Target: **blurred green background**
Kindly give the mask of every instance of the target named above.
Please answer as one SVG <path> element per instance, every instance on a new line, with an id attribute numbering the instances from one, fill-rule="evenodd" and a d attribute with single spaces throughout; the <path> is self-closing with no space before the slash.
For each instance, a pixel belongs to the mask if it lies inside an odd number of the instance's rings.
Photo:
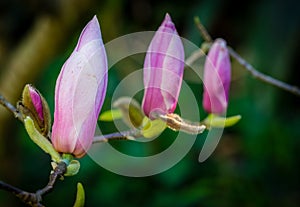
<path id="1" fill-rule="evenodd" d="M 262 72 L 294 85 L 300 86 L 299 76 L 300 24 L 300 3 L 295 0 L 256 0 L 247 2 L 214 0 L 166 1 L 132 0 L 126 1 L 116 0 L 108 1 L 86 0 L 5 0 L 0 2 L 0 93 L 12 102 L 17 101 L 25 83 L 33 83 L 47 99 L 53 113 L 55 81 L 61 67 L 73 49 L 83 26 L 96 14 L 100 22 L 104 43 L 131 32 L 157 30 L 166 12 L 171 15 L 180 35 L 198 45 L 203 41 L 193 22 L 194 16 L 199 16 L 214 38 L 222 37 L 247 60 Z M 49 206 L 72 206 L 75 199 L 76 183 L 82 182 L 86 191 L 86 206 L 202 206 L 206 207 L 225 206 L 300 206 L 300 98 L 296 96 L 254 79 L 234 61 L 228 115 L 241 114 L 243 118 L 236 126 L 226 129 L 216 150 L 204 163 L 198 163 L 198 157 L 206 135 L 200 135 L 190 152 L 174 167 L 158 175 L 142 178 L 134 178 L 117 175 L 106 170 L 96 164 L 87 156 L 80 160 L 82 167 L 78 175 L 58 182 L 53 192 L 44 197 L 44 205 Z M 29 140 L 22 125 L 1 107 L 0 128 L 0 179 L 29 191 L 34 191 L 47 184 L 50 168 L 49 157 L 45 154 Z M 132 62 L 117 65 L 109 73 L 109 88 L 102 111 L 109 109 L 113 90 L 126 74 L 133 71 Z M 24 206 L 17 198 L 5 191 L 0 191 L 0 206 Z M 167 130 L 157 142 L 148 145 L 155 145 L 158 151 L 171 145 L 175 133 Z M 186 79 L 201 104 L 202 82 L 196 83 Z M 113 143 L 125 151 L 135 150 L 132 144 L 125 142 Z M 103 123 L 102 127 L 106 133 L 115 131 L 113 124 Z"/>

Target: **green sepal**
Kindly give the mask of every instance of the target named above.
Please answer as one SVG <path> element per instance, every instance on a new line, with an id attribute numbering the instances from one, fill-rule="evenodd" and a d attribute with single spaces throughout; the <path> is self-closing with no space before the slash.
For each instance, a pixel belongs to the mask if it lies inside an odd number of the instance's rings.
<path id="1" fill-rule="evenodd" d="M 130 97 L 122 97 L 118 99 L 113 103 L 113 107 L 115 107 L 119 109 L 122 113 L 122 117 L 125 124 L 132 128 L 137 128 L 141 126 L 143 122 L 143 119 L 145 116 L 141 108 L 139 103 L 134 99 Z"/>
<path id="2" fill-rule="evenodd" d="M 144 117 L 142 126 L 143 126 L 140 132 L 145 138 L 152 138 L 157 136 L 165 130 L 167 126 L 167 124 L 163 121 L 159 119 L 152 120 L 148 119 L 150 118 Z"/>
<path id="3" fill-rule="evenodd" d="M 67 170 L 65 174 L 63 175 L 66 176 L 72 176 L 76 175 L 79 171 L 80 167 L 80 162 L 77 160 L 71 160 L 67 166 Z"/>
<path id="4" fill-rule="evenodd" d="M 74 158 L 75 157 L 71 154 L 67 153 L 64 153 L 60 156 L 62 157 L 62 161 L 66 163 L 67 167 L 70 163 Z"/>
<path id="5" fill-rule="evenodd" d="M 74 204 L 73 207 L 84 207 L 85 201 L 85 192 L 82 184 L 81 183 L 77 183 L 77 190 L 76 199 Z"/>
<path id="6" fill-rule="evenodd" d="M 99 120 L 102 121 L 110 122 L 114 120 L 121 119 L 123 116 L 122 111 L 118 109 L 111 109 L 113 110 L 109 110 L 104 112 L 100 115 Z"/>
<path id="7" fill-rule="evenodd" d="M 207 128 L 213 128 L 211 127 L 218 128 L 229 127 L 234 125 L 241 119 L 241 115 L 237 115 L 229 117 L 221 117 L 217 115 L 213 114 L 209 114 L 205 120 L 203 122 L 204 126 L 205 124 Z"/>
<path id="8" fill-rule="evenodd" d="M 75 160 L 73 155 L 68 153 L 64 153 L 63 155 L 62 153 L 62 158 L 61 162 L 62 161 L 66 164 L 67 168 L 65 173 L 64 176 L 72 176 L 76 175 L 79 171 L 80 167 L 80 162 L 77 160 Z M 56 165 L 54 165 L 53 169 L 54 169 Z"/>
<path id="9" fill-rule="evenodd" d="M 28 115 L 24 120 L 24 122 L 25 128 L 28 134 L 32 141 L 38 145 L 41 149 L 50 155 L 52 160 L 58 163 L 61 161 L 61 157 L 59 153 L 55 150 L 49 140 L 40 133 L 36 128 L 34 124 L 34 122 Z"/>

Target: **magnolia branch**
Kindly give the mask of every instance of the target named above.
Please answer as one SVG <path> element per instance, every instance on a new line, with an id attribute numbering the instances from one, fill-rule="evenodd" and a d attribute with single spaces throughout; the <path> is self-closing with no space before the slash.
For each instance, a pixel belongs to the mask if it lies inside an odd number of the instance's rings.
<path id="1" fill-rule="evenodd" d="M 9 102 L 0 94 L 0 104 L 4 106 L 7 110 L 13 113 L 15 117 L 19 119 L 19 120 L 23 122 L 23 117 L 21 113 L 16 109 L 16 107 Z"/>
<path id="2" fill-rule="evenodd" d="M 249 72 L 250 72 L 253 77 L 266 83 L 274 86 L 284 90 L 298 96 L 300 96 L 300 91 L 299 87 L 290 85 L 284 82 L 267 75 L 260 72 L 244 59 L 235 51 L 230 47 L 228 47 L 229 52 L 232 58 L 233 58 L 245 69 Z M 201 35 L 206 43 L 210 43 L 212 42 L 212 38 L 211 37 L 204 26 L 203 25 L 200 20 L 199 17 L 195 17 L 194 21 Z M 201 57 L 199 52 L 198 54 L 200 58 Z"/>
<path id="3" fill-rule="evenodd" d="M 42 198 L 42 196 L 48 193 L 52 190 L 54 185 L 58 178 L 62 177 L 66 171 L 67 168 L 66 163 L 62 162 L 61 161 L 50 175 L 48 184 L 43 188 L 33 193 L 25 191 L 6 183 L 2 181 L 0 181 L 0 189 L 7 191 L 12 193 L 17 197 L 23 202 L 30 206 L 35 207 L 42 207 L 45 205 L 41 204 Z"/>
<path id="4" fill-rule="evenodd" d="M 272 77 L 264 74 L 255 69 L 254 67 L 245 60 L 236 52 L 230 47 L 228 47 L 228 50 L 231 56 L 232 57 L 249 72 L 250 72 L 253 77 L 258 79 L 269 84 L 277 87 L 284 90 L 294 94 L 298 96 L 300 96 L 300 90 L 297 86 L 293 86 Z"/>
<path id="5" fill-rule="evenodd" d="M 201 22 L 199 17 L 195 17 L 194 20 L 195 23 L 197 28 L 200 32 L 201 35 L 205 41 L 206 42 L 211 43 L 209 42 L 213 42 L 213 40 L 207 30 Z"/>
<path id="6" fill-rule="evenodd" d="M 104 135 L 96 136 L 95 136 L 93 140 L 93 144 L 97 143 L 108 142 L 110 140 L 134 140 L 136 137 L 141 136 L 138 132 L 139 131 L 134 130 L 130 130 L 128 131 L 118 132 Z"/>

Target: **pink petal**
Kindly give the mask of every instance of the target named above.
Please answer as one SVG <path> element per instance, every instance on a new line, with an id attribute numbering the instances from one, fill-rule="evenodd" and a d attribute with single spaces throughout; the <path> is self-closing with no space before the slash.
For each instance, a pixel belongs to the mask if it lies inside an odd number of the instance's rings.
<path id="1" fill-rule="evenodd" d="M 225 112 L 227 108 L 231 76 L 231 67 L 229 54 L 226 46 L 226 42 L 221 39 L 217 39 L 212 46 L 209 52 L 205 63 L 204 70 L 204 78 L 203 83 L 204 83 L 203 106 L 207 112 L 212 113 L 221 114 Z"/>
<path id="2" fill-rule="evenodd" d="M 154 36 L 147 51 L 144 63 L 144 81 L 145 91 L 142 106 L 145 114 L 151 118 L 151 113 L 155 111 L 161 113 L 165 114 L 174 112 L 176 107 L 182 81 L 184 66 L 184 49 L 181 40 L 169 15 L 167 14 L 162 24 Z"/>
<path id="3" fill-rule="evenodd" d="M 29 91 L 31 99 L 32 102 L 36 110 L 36 111 L 38 114 L 39 119 L 43 121 L 44 120 L 43 107 L 41 98 L 39 93 L 31 86 L 29 86 Z"/>
<path id="4" fill-rule="evenodd" d="M 97 121 L 105 96 L 107 84 L 107 59 L 105 49 L 102 41 L 99 23 L 95 16 L 87 25 L 82 32 L 77 45 L 75 49 L 64 65 L 60 73 L 56 83 L 55 96 L 55 106 L 54 121 L 52 131 L 52 142 L 56 150 L 63 153 L 71 153 L 78 157 L 83 156 L 92 143 Z"/>

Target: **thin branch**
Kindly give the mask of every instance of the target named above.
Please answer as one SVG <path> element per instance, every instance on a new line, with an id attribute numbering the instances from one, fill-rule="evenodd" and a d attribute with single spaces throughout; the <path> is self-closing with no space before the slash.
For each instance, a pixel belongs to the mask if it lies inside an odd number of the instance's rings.
<path id="1" fill-rule="evenodd" d="M 204 50 L 198 49 L 200 50 L 196 50 L 187 58 L 185 62 L 187 66 L 190 66 L 196 61 L 200 58 L 204 56 L 206 54 L 202 51 Z"/>
<path id="2" fill-rule="evenodd" d="M 43 207 L 45 206 L 41 204 L 37 197 L 35 193 L 31 193 L 26 191 L 24 191 L 16 187 L 6 183 L 2 181 L 0 181 L 0 189 L 2 189 L 12 193 L 17 197 L 23 202 L 30 206 L 39 207 Z"/>
<path id="3" fill-rule="evenodd" d="M 62 162 L 61 161 L 50 175 L 48 184 L 43 188 L 33 193 L 25 191 L 6 183 L 2 181 L 0 181 L 0 189 L 7 191 L 12 193 L 17 197 L 23 202 L 30 206 L 35 207 L 42 207 L 45 205 L 41 204 L 42 199 L 42 196 L 48 193 L 52 190 L 54 185 L 58 178 L 62 177 L 66 171 L 67 168 L 66 163 Z"/>
<path id="4" fill-rule="evenodd" d="M 94 137 L 93 144 L 98 143 L 111 141 L 109 140 L 133 140 L 137 137 L 140 136 L 138 132 L 135 130 L 131 130 L 127 131 L 119 132 L 103 135 Z"/>
<path id="5" fill-rule="evenodd" d="M 4 106 L 7 110 L 13 113 L 15 117 L 19 119 L 19 120 L 23 122 L 23 118 L 22 114 L 18 111 L 16 107 L 9 102 L 0 94 L 0 104 Z"/>
<path id="6" fill-rule="evenodd" d="M 11 192 L 12 193 L 16 195 L 19 194 L 23 193 L 24 191 L 16 187 L 6 183 L 2 181 L 0 181 L 0 189 Z"/>
<path id="7" fill-rule="evenodd" d="M 299 87 L 291 85 L 279 80 L 272 77 L 264 74 L 260 72 L 244 59 L 236 52 L 230 47 L 228 45 L 229 54 L 230 52 L 231 57 L 238 61 L 238 63 L 244 67 L 248 72 L 250 72 L 253 77 L 266 83 L 277 87 L 291 93 L 295 95 L 300 96 L 300 91 Z M 195 17 L 194 21 L 201 35 L 205 41 L 207 43 L 213 42 L 212 41 L 212 39 L 208 32 L 200 20 L 199 17 Z"/>
<path id="8" fill-rule="evenodd" d="M 42 189 L 39 190 L 35 193 L 39 196 L 42 197 L 42 195 L 44 195 L 48 193 L 52 190 L 54 185 L 58 178 L 62 177 L 66 171 L 67 170 L 67 166 L 65 162 L 60 162 L 56 167 L 52 173 L 50 175 L 48 184 Z"/>
<path id="9" fill-rule="evenodd" d="M 199 31 L 205 42 L 209 42 L 207 43 L 213 42 L 213 40 L 207 30 L 201 22 L 199 17 L 195 17 L 194 20 L 195 23 Z"/>
<path id="10" fill-rule="evenodd" d="M 270 76 L 264 74 L 258 71 L 249 63 L 245 60 L 236 52 L 230 47 L 227 47 L 231 56 L 236 60 L 238 61 L 240 65 L 241 65 L 249 72 L 250 72 L 253 77 L 258 79 L 264 82 L 277 87 L 284 90 L 294 94 L 295 95 L 300 96 L 300 90 L 297 86 L 293 86 L 274 78 Z"/>

